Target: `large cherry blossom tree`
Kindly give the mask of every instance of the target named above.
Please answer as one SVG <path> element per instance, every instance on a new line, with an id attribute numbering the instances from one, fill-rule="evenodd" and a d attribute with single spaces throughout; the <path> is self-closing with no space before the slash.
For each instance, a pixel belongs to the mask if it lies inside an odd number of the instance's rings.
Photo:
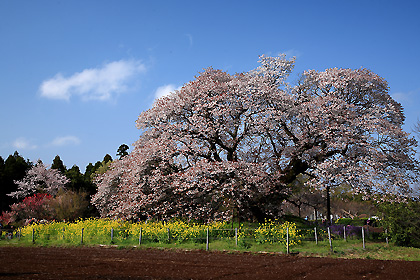
<path id="1" fill-rule="evenodd" d="M 18 190 L 7 195 L 18 198 L 24 198 L 32 195 L 38 193 L 42 193 L 51 195 L 55 196 L 60 189 L 64 189 L 66 184 L 70 181 L 66 176 L 62 174 L 56 169 L 48 168 L 48 166 L 44 165 L 42 161 L 39 160 L 32 168 L 28 170 L 25 176 L 22 180 L 16 181 L 15 182 L 18 186 Z"/>
<path id="2" fill-rule="evenodd" d="M 193 80 L 169 95 L 158 99 L 152 108 L 140 114 L 136 126 L 143 132 L 130 154 L 112 163 L 109 171 L 97 177 L 98 192 L 92 200 L 103 216 L 134 218 L 143 216 L 164 217 L 180 216 L 206 220 L 231 218 L 233 214 L 260 219 L 280 215 L 280 203 L 288 193 L 288 185 L 296 179 L 299 174 L 306 174 L 311 187 L 323 190 L 344 183 L 351 185 L 354 192 L 362 193 L 367 197 L 375 194 L 399 196 L 409 193 L 409 184 L 414 181 L 416 175 L 414 154 L 415 140 L 401 129 L 404 119 L 401 105 L 390 97 L 386 80 L 366 69 L 328 69 L 322 72 L 312 71 L 304 72 L 298 84 L 292 87 L 285 82 L 294 65 L 294 59 L 287 60 L 284 55 L 277 57 L 260 56 L 261 66 L 249 72 L 233 75 L 210 68 L 206 69 Z"/>

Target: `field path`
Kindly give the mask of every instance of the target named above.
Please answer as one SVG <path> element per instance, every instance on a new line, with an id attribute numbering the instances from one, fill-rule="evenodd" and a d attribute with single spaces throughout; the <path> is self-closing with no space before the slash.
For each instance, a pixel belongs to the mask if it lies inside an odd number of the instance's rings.
<path id="1" fill-rule="evenodd" d="M 384 279 L 388 280 L 397 279 L 420 279 L 420 262 L 365 260 L 355 260 L 320 258 L 256 254 L 168 250 L 99 248 L 101 247 L 59 248 L 29 247 L 0 247 L 0 279 L 166 279 L 267 279 Z"/>

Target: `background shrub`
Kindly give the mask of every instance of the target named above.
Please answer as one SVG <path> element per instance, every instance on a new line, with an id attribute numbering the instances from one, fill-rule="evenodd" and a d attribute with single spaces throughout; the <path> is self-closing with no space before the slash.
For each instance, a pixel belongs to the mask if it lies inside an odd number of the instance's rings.
<path id="1" fill-rule="evenodd" d="M 380 206 L 381 212 L 385 215 L 381 221 L 381 225 L 388 230 L 389 237 L 396 245 L 401 246 L 413 247 L 420 248 L 420 203 L 418 199 L 414 200 L 411 200 L 406 203 L 385 203 Z"/>

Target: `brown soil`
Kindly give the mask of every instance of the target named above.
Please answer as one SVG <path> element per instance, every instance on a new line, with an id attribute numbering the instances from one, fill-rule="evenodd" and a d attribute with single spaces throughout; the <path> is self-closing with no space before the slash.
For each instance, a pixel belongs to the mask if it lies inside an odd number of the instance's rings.
<path id="1" fill-rule="evenodd" d="M 0 279 L 242 279 L 387 279 L 420 279 L 420 262 L 338 259 L 301 257 L 293 256 L 237 253 L 233 254 L 218 252 L 139 249 L 125 249 L 93 247 L 69 248 L 20 247 L 0 247 Z"/>

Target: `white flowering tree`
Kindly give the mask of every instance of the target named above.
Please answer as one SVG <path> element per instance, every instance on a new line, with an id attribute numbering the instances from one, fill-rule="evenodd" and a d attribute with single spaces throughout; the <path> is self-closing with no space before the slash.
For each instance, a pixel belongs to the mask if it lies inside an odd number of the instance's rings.
<path id="1" fill-rule="evenodd" d="M 403 195 L 410 191 L 409 186 L 416 176 L 414 154 L 415 140 L 401 129 L 404 119 L 401 105 L 390 97 L 386 81 L 369 70 L 328 69 L 323 72 L 306 71 L 296 87 L 291 87 L 284 82 L 293 69 L 294 59 L 288 61 L 284 56 L 276 57 L 261 56 L 261 66 L 249 72 L 232 75 L 222 71 L 209 68 L 178 90 L 156 101 L 152 108 L 140 114 L 136 126 L 143 132 L 130 154 L 112 163 L 109 171 L 97 177 L 98 193 L 91 199 L 103 216 L 133 218 L 141 215 L 164 217 L 180 216 L 206 220 L 231 218 L 234 212 L 240 215 L 260 219 L 279 215 L 281 201 L 288 192 L 287 186 L 300 174 L 305 174 L 311 179 L 306 182 L 313 187 L 324 190 L 345 182 L 352 186 L 352 191 L 363 193 L 366 197 L 381 194 L 384 199 L 388 194 Z"/>
<path id="2" fill-rule="evenodd" d="M 24 198 L 36 193 L 45 193 L 50 195 L 55 196 L 60 189 L 64 189 L 66 184 L 70 181 L 66 176 L 60 173 L 57 169 L 53 169 L 49 168 L 43 164 L 40 159 L 32 168 L 28 170 L 25 176 L 22 180 L 16 181 L 15 182 L 18 186 L 18 190 L 7 195 L 18 198 Z"/>

